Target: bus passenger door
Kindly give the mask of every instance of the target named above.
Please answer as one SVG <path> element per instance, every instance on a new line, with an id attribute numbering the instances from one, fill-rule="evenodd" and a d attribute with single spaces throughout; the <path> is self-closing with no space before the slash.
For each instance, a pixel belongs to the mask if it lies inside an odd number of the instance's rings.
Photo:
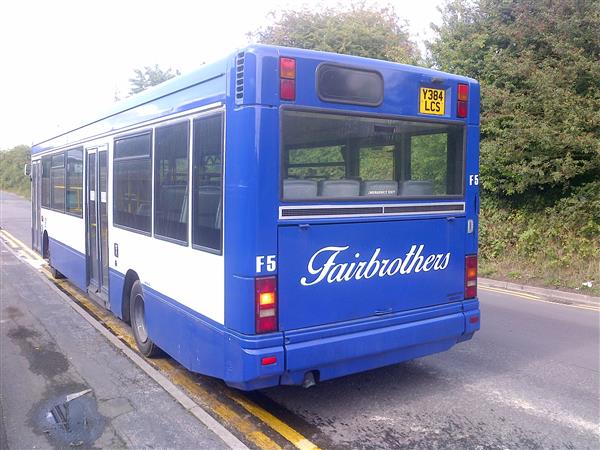
<path id="1" fill-rule="evenodd" d="M 32 161 L 31 170 L 31 175 L 32 179 L 31 188 L 32 216 L 31 226 L 32 230 L 32 240 L 31 244 L 34 251 L 41 253 L 41 174 L 41 167 L 40 160 Z"/>
<path id="2" fill-rule="evenodd" d="M 88 276 L 88 293 L 106 306 L 108 305 L 108 231 L 107 208 L 107 145 L 97 148 L 87 149 L 87 177 L 86 205 L 87 209 L 86 222 L 87 248 L 86 252 Z"/>

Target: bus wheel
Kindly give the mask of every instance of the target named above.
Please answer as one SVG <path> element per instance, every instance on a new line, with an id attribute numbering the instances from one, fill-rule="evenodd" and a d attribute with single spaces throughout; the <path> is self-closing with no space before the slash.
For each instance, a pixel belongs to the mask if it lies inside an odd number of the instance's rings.
<path id="1" fill-rule="evenodd" d="M 49 271 L 53 279 L 61 279 L 65 278 L 63 274 L 55 268 L 53 266 L 49 266 Z"/>
<path id="2" fill-rule="evenodd" d="M 133 284 L 130 295 L 130 315 L 131 325 L 136 343 L 139 350 L 144 356 L 151 358 L 160 355 L 160 350 L 148 336 L 147 327 L 145 321 L 145 307 L 142 288 L 140 281 L 136 280 Z"/>

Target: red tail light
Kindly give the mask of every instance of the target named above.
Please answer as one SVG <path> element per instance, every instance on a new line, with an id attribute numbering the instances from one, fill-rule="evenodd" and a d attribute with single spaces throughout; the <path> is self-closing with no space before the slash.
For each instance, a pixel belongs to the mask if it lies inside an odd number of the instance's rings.
<path id="1" fill-rule="evenodd" d="M 296 60 L 292 58 L 282 57 L 279 60 L 280 84 L 280 98 L 283 100 L 294 101 L 296 97 L 296 82 L 295 84 L 296 76 Z"/>
<path id="2" fill-rule="evenodd" d="M 277 277 L 257 277 L 255 280 L 255 311 L 256 333 L 264 333 L 277 331 Z"/>
<path id="3" fill-rule="evenodd" d="M 282 100 L 293 101 L 295 100 L 295 80 L 285 79 L 280 79 L 280 97 Z"/>
<path id="4" fill-rule="evenodd" d="M 477 255 L 470 255 L 465 257 L 465 299 L 475 298 L 477 295 Z"/>
<path id="5" fill-rule="evenodd" d="M 468 109 L 468 95 L 469 87 L 467 84 L 463 84 L 459 83 L 457 87 L 457 116 L 463 118 L 467 117 Z"/>
<path id="6" fill-rule="evenodd" d="M 466 118 L 467 116 L 467 102 L 461 101 L 459 101 L 457 105 L 457 116 L 461 118 Z"/>

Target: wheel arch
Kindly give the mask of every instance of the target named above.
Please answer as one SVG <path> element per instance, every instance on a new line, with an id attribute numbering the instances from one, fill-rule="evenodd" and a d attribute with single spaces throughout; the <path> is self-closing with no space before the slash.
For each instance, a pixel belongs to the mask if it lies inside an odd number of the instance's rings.
<path id="1" fill-rule="evenodd" d="M 49 259 L 49 239 L 48 232 L 44 229 L 42 240 L 42 257 L 45 259 Z"/>

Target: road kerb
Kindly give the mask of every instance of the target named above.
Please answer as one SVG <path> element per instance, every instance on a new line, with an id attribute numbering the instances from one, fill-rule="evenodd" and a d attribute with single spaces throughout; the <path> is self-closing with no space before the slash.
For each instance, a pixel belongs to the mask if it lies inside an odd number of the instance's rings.
<path id="1" fill-rule="evenodd" d="M 492 287 L 506 289 L 518 292 L 522 292 L 530 294 L 543 296 L 546 300 L 553 301 L 560 303 L 577 303 L 595 306 L 600 306 L 600 297 L 591 296 L 552 289 L 531 286 L 479 277 L 478 280 L 479 285 L 485 287 Z"/>

